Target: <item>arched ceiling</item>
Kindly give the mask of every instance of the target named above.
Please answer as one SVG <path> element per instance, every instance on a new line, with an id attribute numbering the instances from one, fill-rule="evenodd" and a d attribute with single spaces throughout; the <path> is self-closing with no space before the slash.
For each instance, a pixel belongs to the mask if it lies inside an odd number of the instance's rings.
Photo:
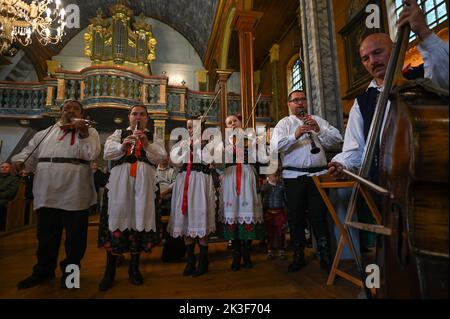
<path id="1" fill-rule="evenodd" d="M 191 44 L 202 59 L 203 60 L 206 52 L 218 6 L 219 0 L 62 0 L 63 5 L 75 4 L 79 7 L 80 13 L 80 28 L 74 29 L 65 29 L 66 34 L 61 42 L 55 45 L 42 46 L 35 38 L 31 45 L 24 47 L 15 45 L 18 49 L 22 48 L 26 53 L 35 67 L 37 73 L 40 80 L 47 76 L 47 69 L 46 60 L 51 60 L 52 56 L 57 55 L 66 44 L 79 32 L 89 25 L 89 19 L 95 17 L 99 8 L 102 10 L 104 18 L 111 16 L 109 7 L 119 2 L 126 2 L 127 6 L 131 8 L 136 16 L 142 13 L 146 16 L 156 19 L 168 25 L 173 28 L 185 37 Z M 9 62 L 0 60 L 0 64 L 6 64 Z"/>
<path id="2" fill-rule="evenodd" d="M 131 0 L 126 3 L 134 11 L 135 17 L 142 13 L 148 17 L 156 19 L 172 27 L 186 38 L 192 45 L 204 63 L 212 31 L 219 5 L 220 0 Z M 291 24 L 296 21 L 296 13 L 298 6 L 298 0 L 259 0 L 253 2 L 252 10 L 264 13 L 254 31 L 254 48 L 255 68 L 259 69 L 268 57 L 268 53 L 272 45 L 280 40 Z M 23 47 L 36 69 L 39 79 L 45 78 L 47 67 L 45 61 L 58 54 L 63 47 L 79 32 L 88 26 L 90 18 L 95 17 L 99 8 L 103 11 L 103 17 L 111 17 L 109 7 L 122 0 L 63 0 L 63 5 L 74 4 L 79 5 L 80 13 L 80 29 L 66 29 L 66 34 L 62 42 L 52 46 L 42 46 L 35 40 L 31 46 Z M 227 58 L 229 68 L 239 69 L 239 44 L 236 31 L 232 31 L 230 46 Z M 205 65 L 206 69 L 211 66 Z"/>
<path id="3" fill-rule="evenodd" d="M 212 28 L 219 0 L 179 0 L 175 1 L 161 0 L 131 0 L 126 4 L 134 11 L 135 17 L 142 13 L 148 17 L 156 19 L 170 26 L 182 34 L 193 46 L 201 58 L 203 58 L 207 48 L 209 38 Z M 111 17 L 109 9 L 110 6 L 117 3 L 117 0 L 71 0 L 66 2 L 80 6 L 80 29 L 68 29 L 62 43 L 58 44 L 56 52 L 61 48 L 78 32 L 88 26 L 89 22 L 89 18 L 95 17 L 99 7 L 103 12 L 103 17 Z"/>

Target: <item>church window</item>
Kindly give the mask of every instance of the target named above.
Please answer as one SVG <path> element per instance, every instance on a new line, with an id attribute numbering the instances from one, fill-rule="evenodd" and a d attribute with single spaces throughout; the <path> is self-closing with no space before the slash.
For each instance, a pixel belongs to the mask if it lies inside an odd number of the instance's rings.
<path id="1" fill-rule="evenodd" d="M 297 59 L 292 67 L 292 90 L 290 91 L 297 90 L 303 90 L 304 88 L 302 74 L 302 67 L 300 59 Z"/>
<path id="2" fill-rule="evenodd" d="M 428 26 L 432 29 L 436 27 L 448 19 L 448 10 L 447 5 L 445 0 L 420 0 L 419 4 L 421 8 L 425 14 Z M 397 20 L 402 10 L 404 5 L 402 0 L 395 0 L 395 15 L 396 15 Z M 415 41 L 417 37 L 415 33 L 411 32 L 409 42 Z"/>

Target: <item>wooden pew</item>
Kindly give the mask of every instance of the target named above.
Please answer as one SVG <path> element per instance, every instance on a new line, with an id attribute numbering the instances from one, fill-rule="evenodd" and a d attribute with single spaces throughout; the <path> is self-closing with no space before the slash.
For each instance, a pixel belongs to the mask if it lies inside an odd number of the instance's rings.
<path id="1" fill-rule="evenodd" d="M 5 231 L 7 232 L 24 226 L 24 215 L 25 193 L 25 185 L 23 181 L 19 181 L 18 190 L 16 196 L 12 200 L 8 202 L 6 213 L 6 226 Z"/>

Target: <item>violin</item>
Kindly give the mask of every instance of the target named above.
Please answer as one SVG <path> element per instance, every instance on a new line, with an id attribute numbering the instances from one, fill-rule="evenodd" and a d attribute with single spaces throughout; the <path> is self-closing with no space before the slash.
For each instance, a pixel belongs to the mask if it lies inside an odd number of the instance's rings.
<path id="1" fill-rule="evenodd" d="M 84 122 L 85 123 L 87 127 L 95 127 L 98 123 L 94 121 L 86 119 L 74 118 L 68 123 L 64 123 L 60 125 L 60 128 L 64 130 L 71 130 L 76 128 L 77 123 L 82 122 Z"/>

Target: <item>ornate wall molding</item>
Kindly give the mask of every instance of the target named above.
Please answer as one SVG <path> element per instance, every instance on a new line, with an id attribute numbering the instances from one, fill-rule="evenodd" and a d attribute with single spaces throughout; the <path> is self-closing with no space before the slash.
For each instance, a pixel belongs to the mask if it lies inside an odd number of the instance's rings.
<path id="1" fill-rule="evenodd" d="M 304 59 L 306 89 L 309 105 L 309 111 L 324 118 L 341 131 L 343 128 L 342 108 L 339 90 L 339 78 L 337 60 L 337 54 L 332 3 L 332 0 L 300 0 L 300 23 L 302 31 L 302 51 L 301 55 Z"/>

